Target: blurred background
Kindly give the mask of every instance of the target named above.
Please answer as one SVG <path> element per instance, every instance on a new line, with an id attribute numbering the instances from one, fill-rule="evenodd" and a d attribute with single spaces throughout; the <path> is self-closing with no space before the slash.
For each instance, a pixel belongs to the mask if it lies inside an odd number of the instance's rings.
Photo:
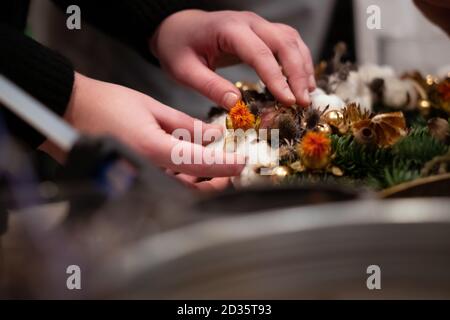
<path id="1" fill-rule="evenodd" d="M 284 23 L 296 28 L 311 51 L 315 62 L 331 57 L 334 45 L 339 41 L 345 41 L 349 47 L 348 58 L 361 64 L 366 63 L 387 64 L 392 66 L 399 72 L 416 69 L 424 73 L 442 73 L 448 71 L 450 62 L 448 58 L 450 43 L 446 34 L 426 19 L 410 0 L 282 0 L 278 1 L 262 0 L 218 0 L 213 3 L 218 8 L 253 11 L 269 20 Z M 81 30 L 72 31 L 59 27 L 65 23 L 66 15 L 55 7 L 50 0 L 34 0 L 32 4 L 29 25 L 31 35 L 46 45 L 59 51 L 71 59 L 78 71 L 92 77 L 128 86 L 148 94 L 168 105 L 179 109 L 199 118 L 204 118 L 212 103 L 194 92 L 178 85 L 170 79 L 159 69 L 145 61 L 136 53 L 84 22 Z M 219 72 L 231 81 L 254 81 L 258 78 L 250 68 L 242 65 L 219 70 Z M 381 30 L 369 30 L 365 24 L 369 15 L 366 11 L 369 5 L 378 5 L 381 10 Z"/>
<path id="2" fill-rule="evenodd" d="M 144 193 L 138 193 L 120 206 L 112 202 L 86 225 L 77 225 L 66 234 L 56 227 L 65 221 L 69 205 L 65 201 L 25 213 L 21 217 L 27 224 L 20 224 L 17 213 L 10 216 L 9 226 L 11 230 L 4 239 L 3 248 L 15 253 L 8 260 L 11 279 L 21 279 L 27 288 L 18 287 L 17 296 L 48 297 L 42 288 L 59 297 L 80 298 L 75 293 L 51 287 L 67 276 L 63 267 L 74 262 L 95 266 L 91 274 L 85 273 L 91 288 L 89 297 L 226 298 L 351 298 L 410 297 L 414 298 L 449 297 L 450 235 L 449 199 L 395 200 L 382 202 L 363 189 L 347 191 L 342 188 L 316 190 L 308 186 L 303 189 L 226 194 L 195 210 L 195 217 L 181 201 L 173 200 L 178 193 L 172 185 L 165 186 L 153 177 L 152 184 L 160 193 L 145 185 Z M 334 45 L 341 40 L 348 44 L 347 58 L 360 64 L 373 63 L 390 65 L 399 72 L 417 69 L 423 73 L 441 74 L 450 70 L 450 43 L 447 35 L 424 17 L 410 0 L 239 0 L 218 0 L 213 3 L 223 9 L 253 11 L 270 20 L 284 23 L 296 28 L 310 49 L 316 63 L 332 56 Z M 71 31 L 64 27 L 67 16 L 48 0 L 33 0 L 27 29 L 31 37 L 69 57 L 78 71 L 94 78 L 124 85 L 148 94 L 166 104 L 199 118 L 205 118 L 213 102 L 177 84 L 130 49 L 83 22 L 81 30 Z M 383 266 L 386 290 L 376 295 L 365 287 L 366 267 L 375 261 Z M 218 71 L 231 81 L 257 81 L 257 76 L 250 68 L 240 65 Z M 182 225 L 187 221 L 176 221 L 166 212 L 179 213 L 201 224 L 167 231 L 160 228 L 161 216 Z M 366 25 L 368 5 L 378 5 L 381 11 L 381 29 L 369 30 Z M 71 194 L 76 205 L 89 202 L 82 189 Z M 174 206 L 155 217 L 158 201 Z M 37 195 L 53 193 L 52 185 L 41 184 Z M 26 164 L 17 161 L 10 164 L 24 175 Z M 246 216 L 247 204 L 258 205 L 258 209 Z M 0 226 L 6 226 L 5 215 L 0 212 Z M 335 205 L 336 197 L 343 202 Z M 0 249 L 0 269 L 3 257 Z M 229 204 L 225 211 L 221 204 Z M 149 237 L 154 233 L 161 233 L 156 237 Z"/>

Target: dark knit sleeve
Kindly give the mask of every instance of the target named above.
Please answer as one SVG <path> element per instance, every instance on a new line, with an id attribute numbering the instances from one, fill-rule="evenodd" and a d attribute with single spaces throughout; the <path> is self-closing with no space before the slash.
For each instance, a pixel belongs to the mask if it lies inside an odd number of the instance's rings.
<path id="1" fill-rule="evenodd" d="M 0 23 L 0 72 L 12 81 L 36 98 L 59 115 L 63 115 L 70 99 L 72 91 L 74 79 L 74 71 L 72 65 L 67 59 L 55 52 L 45 47 L 8 25 Z M 0 108 L 0 115 L 9 132 L 18 137 L 27 144 L 33 147 L 39 146 L 45 139 L 33 129 L 14 115 L 2 105 Z"/>
<path id="2" fill-rule="evenodd" d="M 135 49 L 145 58 L 155 63 L 155 59 L 151 54 L 149 47 L 149 39 L 163 20 L 170 15 L 178 11 L 186 9 L 198 9 L 211 10 L 215 9 L 212 1 L 202 0 L 94 0 L 53 0 L 53 2 L 65 12 L 69 5 L 78 5 L 80 8 L 82 20 L 87 21 L 101 30 Z"/>

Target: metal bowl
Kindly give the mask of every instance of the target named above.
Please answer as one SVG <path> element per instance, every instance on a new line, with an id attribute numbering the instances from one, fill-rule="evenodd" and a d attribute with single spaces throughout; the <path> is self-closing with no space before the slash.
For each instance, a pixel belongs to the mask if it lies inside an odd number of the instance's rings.
<path id="1" fill-rule="evenodd" d="M 156 235 L 126 248 L 96 267 L 89 282 L 91 287 L 85 287 L 93 296 L 100 297 L 190 299 L 195 298 L 222 299 L 266 299 L 325 298 L 450 298 L 450 199 L 409 199 L 405 200 L 365 200 L 263 211 L 258 214 L 225 216 Z M 367 268 L 372 265 L 380 266 L 381 289 L 370 290 L 367 286 Z"/>

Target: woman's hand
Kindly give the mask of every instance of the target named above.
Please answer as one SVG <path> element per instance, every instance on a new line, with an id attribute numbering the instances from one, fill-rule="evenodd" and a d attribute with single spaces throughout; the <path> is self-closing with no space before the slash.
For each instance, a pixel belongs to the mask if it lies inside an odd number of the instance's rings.
<path id="1" fill-rule="evenodd" d="M 422 11 L 425 16 L 440 27 L 450 36 L 450 0 L 414 0 L 414 2 L 418 8 Z"/>
<path id="2" fill-rule="evenodd" d="M 206 149 L 201 144 L 211 142 L 203 140 L 205 131 L 214 137 L 222 134 L 221 129 L 213 125 L 204 123 L 176 110 L 164 105 L 148 96 L 125 87 L 95 80 L 76 73 L 74 87 L 70 103 L 64 117 L 71 124 L 81 132 L 91 134 L 108 134 L 114 136 L 148 158 L 156 165 L 165 169 L 169 169 L 173 172 L 185 174 L 177 178 L 190 176 L 199 177 L 225 177 L 238 175 L 244 166 L 244 159 L 238 158 L 235 154 L 219 153 L 212 155 L 216 163 L 224 163 L 211 165 L 205 161 Z M 173 161 L 173 149 L 182 147 L 183 151 L 191 152 L 191 162 L 179 164 Z M 198 144 L 176 139 L 170 134 L 177 129 L 184 129 L 193 139 L 195 134 L 201 139 Z M 64 155 L 48 141 L 40 147 L 59 161 L 63 161 Z M 194 154 L 201 160 L 194 163 Z M 194 179 L 181 179 L 185 183 Z M 220 179 L 219 185 L 223 185 L 224 179 Z"/>
<path id="3" fill-rule="evenodd" d="M 195 89 L 218 104 L 226 108 L 232 107 L 240 96 L 239 90 L 231 83 L 215 73 L 214 69 L 242 61 L 253 67 L 274 96 L 281 102 L 287 105 L 296 103 L 307 106 L 310 102 L 308 91 L 315 88 L 313 65 L 310 53 L 297 31 L 287 25 L 271 23 L 251 12 L 237 12 L 229 11 L 207 12 L 196 10 L 186 10 L 174 14 L 165 19 L 153 37 L 151 43 L 151 49 L 153 53 L 159 60 L 163 68 L 177 80 L 182 83 Z"/>

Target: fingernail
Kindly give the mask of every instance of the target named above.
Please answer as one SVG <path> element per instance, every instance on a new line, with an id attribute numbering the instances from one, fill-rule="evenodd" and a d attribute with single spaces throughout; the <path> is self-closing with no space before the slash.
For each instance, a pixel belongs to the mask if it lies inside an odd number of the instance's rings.
<path id="1" fill-rule="evenodd" d="M 310 99 L 308 90 L 305 89 L 303 96 L 304 101 L 306 104 L 310 104 Z"/>
<path id="2" fill-rule="evenodd" d="M 313 75 L 310 75 L 308 79 L 309 86 L 312 90 L 313 89 L 317 86 L 316 85 L 315 79 Z"/>
<path id="3" fill-rule="evenodd" d="M 228 92 L 224 95 L 223 102 L 223 106 L 228 109 L 232 108 L 237 102 L 239 98 L 237 94 L 233 92 Z"/>

